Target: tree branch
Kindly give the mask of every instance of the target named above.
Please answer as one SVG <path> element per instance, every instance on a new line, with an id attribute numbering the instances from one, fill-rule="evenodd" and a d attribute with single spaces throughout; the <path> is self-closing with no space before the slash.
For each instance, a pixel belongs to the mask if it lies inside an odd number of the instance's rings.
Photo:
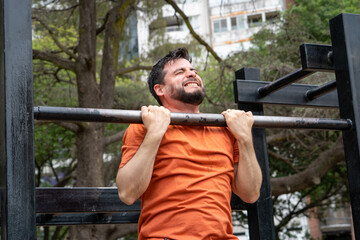
<path id="1" fill-rule="evenodd" d="M 69 130 L 75 133 L 79 132 L 80 128 L 79 125 L 73 123 L 65 122 L 53 122 L 56 124 Z"/>
<path id="2" fill-rule="evenodd" d="M 272 178 L 271 183 L 272 195 L 276 196 L 287 193 L 291 193 L 302 190 L 315 184 L 319 184 L 323 176 L 340 161 L 344 161 L 344 157 L 343 146 L 341 143 L 341 138 L 339 137 L 334 147 L 322 152 L 305 170 L 299 173 L 286 177 Z"/>
<path id="3" fill-rule="evenodd" d="M 120 131 L 113 135 L 105 137 L 104 141 L 104 145 L 107 146 L 120 140 L 122 140 L 123 137 L 126 130 L 127 129 Z"/>
<path id="4" fill-rule="evenodd" d="M 104 29 L 105 31 L 105 28 L 109 18 L 109 12 L 107 12 L 107 14 L 105 16 L 103 24 L 98 28 L 96 30 L 96 35 L 100 34 Z"/>
<path id="5" fill-rule="evenodd" d="M 59 67 L 65 69 L 72 71 L 75 71 L 75 62 L 72 61 L 61 57 L 57 55 L 53 54 L 49 52 L 45 52 L 33 49 L 33 59 L 43 60 L 46 61 L 50 62 Z"/>
<path id="6" fill-rule="evenodd" d="M 340 186 L 332 192 L 328 192 L 321 196 L 321 197 L 314 201 L 313 200 L 309 203 L 306 204 L 306 206 L 296 211 L 292 211 L 276 225 L 276 231 L 278 231 L 288 223 L 292 219 L 296 216 L 297 216 L 301 214 L 305 214 L 305 212 L 316 207 L 318 207 L 322 205 L 324 205 L 323 202 L 333 196 L 337 194 L 341 188 L 341 186 Z M 299 199 L 299 201 L 303 202 L 302 199 Z M 310 194 L 305 194 L 305 196 L 308 196 Z"/>
<path id="7" fill-rule="evenodd" d="M 150 71 L 152 68 L 152 66 L 146 66 L 137 65 L 130 67 L 126 68 L 122 68 L 118 70 L 116 75 L 121 75 L 129 73 L 135 71 L 142 70 L 146 70 Z"/>
<path id="8" fill-rule="evenodd" d="M 72 10 L 78 7 L 79 5 L 80 4 L 76 4 L 67 8 L 59 9 L 47 9 L 47 6 L 46 6 L 43 8 L 33 8 L 33 12 L 40 13 L 45 12 L 43 11 L 50 12 L 66 12 L 70 10 Z M 49 4 L 54 4 L 54 2 L 50 2 Z M 43 9 L 46 8 L 46 10 Z"/>
<path id="9" fill-rule="evenodd" d="M 39 125 L 47 124 L 52 123 L 67 129 L 75 133 L 77 133 L 79 131 L 80 127 L 79 125 L 73 123 L 65 122 L 50 121 L 46 121 L 40 120 L 42 121 L 36 120 L 34 120 L 34 124 Z"/>
<path id="10" fill-rule="evenodd" d="M 212 47 L 207 44 L 194 30 L 190 23 L 188 18 L 185 14 L 177 5 L 174 1 L 170 0 L 164 0 L 169 4 L 170 4 L 177 13 L 182 17 L 188 28 L 192 36 L 202 45 L 206 48 L 208 52 L 210 52 L 217 61 L 217 62 L 221 63 L 223 61 L 218 55 L 212 48 Z"/>
<path id="11" fill-rule="evenodd" d="M 74 59 L 76 59 L 78 58 L 75 54 L 70 51 L 63 45 L 60 42 L 56 37 L 54 34 L 53 30 L 40 18 L 37 16 L 33 15 L 32 18 L 36 20 L 46 28 L 49 33 L 51 37 L 54 41 L 57 46 L 67 54 Z"/>
<path id="12" fill-rule="evenodd" d="M 279 159 L 282 161 L 292 169 L 296 172 L 299 172 L 293 165 L 291 162 L 291 159 L 284 157 L 279 154 L 275 153 L 275 152 L 268 149 L 268 154 L 274 157 L 274 158 Z"/>
<path id="13" fill-rule="evenodd" d="M 266 136 L 266 140 L 268 144 L 274 144 L 278 142 L 283 141 L 287 136 L 286 132 L 282 131 L 281 132 L 274 134 L 268 135 Z"/>

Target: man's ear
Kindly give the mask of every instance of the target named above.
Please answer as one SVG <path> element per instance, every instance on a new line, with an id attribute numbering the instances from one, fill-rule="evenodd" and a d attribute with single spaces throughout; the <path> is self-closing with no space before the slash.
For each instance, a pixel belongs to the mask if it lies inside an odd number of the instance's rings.
<path id="1" fill-rule="evenodd" d="M 154 84 L 154 89 L 155 93 L 159 96 L 163 96 L 164 94 L 164 90 L 163 92 L 164 85 L 162 84 L 156 84 L 155 86 Z"/>

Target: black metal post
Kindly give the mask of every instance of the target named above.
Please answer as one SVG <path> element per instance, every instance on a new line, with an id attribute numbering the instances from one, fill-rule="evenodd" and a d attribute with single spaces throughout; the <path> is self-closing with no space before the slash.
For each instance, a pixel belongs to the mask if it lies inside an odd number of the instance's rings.
<path id="1" fill-rule="evenodd" d="M 33 133 L 33 113 L 32 66 L 32 48 L 31 1 L 15 0 L 2 0 L 0 3 L 0 13 L 1 17 L 0 32 L 0 43 L 1 47 L 0 56 L 0 124 L 1 196 L 1 239 L 5 240 L 9 239 L 13 240 L 36 239 L 35 193 L 35 183 Z"/>
<path id="2" fill-rule="evenodd" d="M 330 27 L 333 50 L 333 56 L 335 73 L 337 81 L 337 87 L 339 102 L 340 113 L 341 117 L 350 118 L 353 122 L 353 128 L 349 131 L 343 131 L 343 137 L 345 153 L 350 194 L 353 225 L 355 234 L 355 239 L 360 239 L 360 150 L 360 96 L 359 92 L 360 86 L 360 15 L 346 14 L 342 14 L 330 20 Z"/>
<path id="3" fill-rule="evenodd" d="M 263 179 L 259 200 L 256 203 L 248 205 L 247 209 L 248 211 L 248 218 L 250 239 L 269 239 L 267 240 L 275 239 L 275 233 L 273 216 L 273 212 L 270 183 L 270 174 L 265 133 L 265 129 L 252 129 L 255 150 L 258 161 L 262 171 Z M 243 79 L 260 80 L 260 70 L 256 68 L 243 68 L 236 72 L 235 75 L 236 79 Z M 237 101 L 238 96 L 237 91 L 236 80 L 234 83 L 235 99 L 238 104 L 238 108 L 247 111 L 251 111 L 257 115 L 263 115 L 263 108 L 262 104 L 245 104 Z"/>

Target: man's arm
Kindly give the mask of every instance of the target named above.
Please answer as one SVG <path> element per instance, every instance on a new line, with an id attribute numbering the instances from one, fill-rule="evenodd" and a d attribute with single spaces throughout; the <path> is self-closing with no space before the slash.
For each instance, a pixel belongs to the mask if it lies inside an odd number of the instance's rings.
<path id="1" fill-rule="evenodd" d="M 226 122 L 231 132 L 237 140 L 239 148 L 239 162 L 234 165 L 234 183 L 232 188 L 233 192 L 239 196 L 244 202 L 251 203 L 255 202 L 259 197 L 262 180 L 262 175 L 261 170 L 256 158 L 251 131 L 254 120 L 251 112 L 246 112 L 239 110 L 228 110 L 221 113 L 225 116 Z"/>
<path id="2" fill-rule="evenodd" d="M 130 205 L 145 192 L 150 182 L 153 170 L 153 167 L 160 143 L 170 123 L 170 111 L 162 107 L 151 106 L 147 107 L 143 106 L 141 109 L 143 122 L 146 129 L 146 133 L 143 141 L 135 154 L 126 165 L 118 170 L 116 181 L 118 189 L 119 198 L 126 204 Z"/>

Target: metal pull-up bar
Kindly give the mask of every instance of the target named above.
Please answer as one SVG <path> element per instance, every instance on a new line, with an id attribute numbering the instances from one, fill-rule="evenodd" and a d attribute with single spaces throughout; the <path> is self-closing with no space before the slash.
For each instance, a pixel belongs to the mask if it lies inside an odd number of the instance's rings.
<path id="1" fill-rule="evenodd" d="M 305 92 L 305 98 L 310 101 L 311 101 L 319 97 L 332 91 L 336 90 L 336 80 L 334 80 L 321 86 L 315 89 L 309 90 Z"/>
<path id="2" fill-rule="evenodd" d="M 303 70 L 305 69 L 299 69 L 297 70 L 284 76 L 279 79 L 264 86 L 259 88 L 258 91 L 259 96 L 262 97 L 266 96 L 273 92 L 278 90 L 294 82 L 302 79 L 314 73 L 314 72 Z"/>
<path id="3" fill-rule="evenodd" d="M 34 108 L 34 119 L 39 120 L 64 121 L 77 122 L 96 122 L 119 123 L 142 123 L 141 115 L 141 111 L 137 110 L 125 110 L 103 109 L 79 108 L 55 107 L 39 106 Z M 291 128 L 314 129 L 339 130 L 346 130 L 351 128 L 352 124 L 351 120 L 347 119 L 309 118 L 297 117 L 268 116 L 254 116 L 254 128 Z M 191 113 L 171 113 L 171 125 L 183 125 L 218 126 L 226 126 L 225 117 L 221 114 L 201 113 L 197 114 Z"/>

